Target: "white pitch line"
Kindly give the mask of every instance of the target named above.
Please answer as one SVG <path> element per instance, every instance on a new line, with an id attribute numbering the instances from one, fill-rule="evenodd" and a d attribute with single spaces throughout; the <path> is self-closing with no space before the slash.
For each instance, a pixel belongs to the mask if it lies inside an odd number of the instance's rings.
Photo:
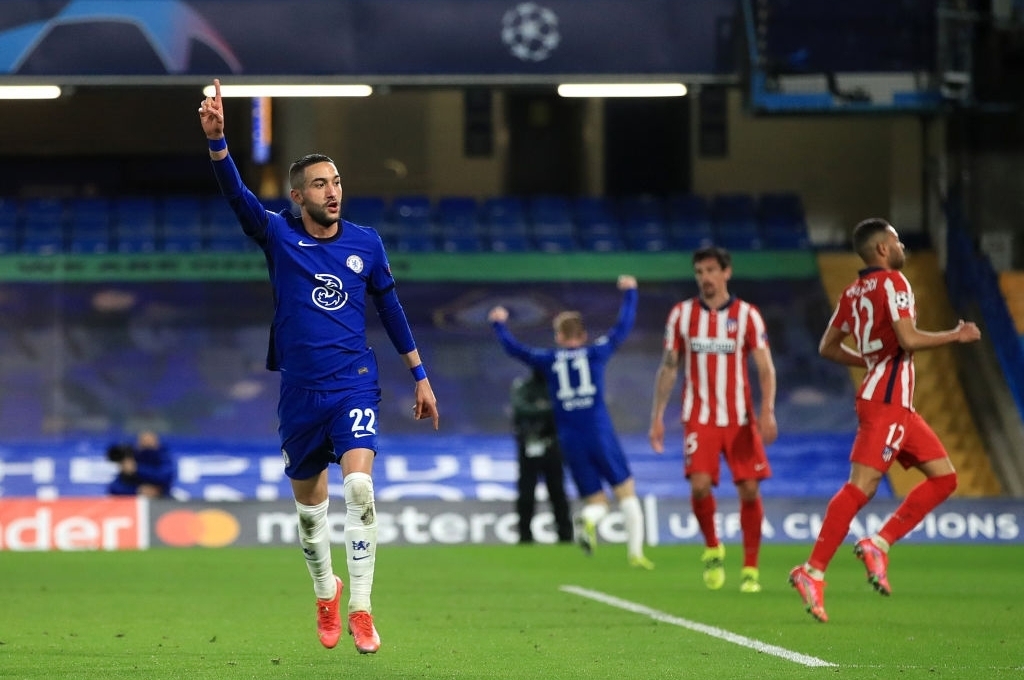
<path id="1" fill-rule="evenodd" d="M 811 667 L 834 667 L 838 665 L 815 657 L 799 653 L 739 635 L 723 629 L 678 617 L 635 603 L 631 602 L 597 591 L 587 589 L 572 585 L 562 585 L 560 590 L 584 597 L 628 611 L 646 615 L 655 620 L 678 626 L 764 653 L 773 655 L 792 662 Z"/>

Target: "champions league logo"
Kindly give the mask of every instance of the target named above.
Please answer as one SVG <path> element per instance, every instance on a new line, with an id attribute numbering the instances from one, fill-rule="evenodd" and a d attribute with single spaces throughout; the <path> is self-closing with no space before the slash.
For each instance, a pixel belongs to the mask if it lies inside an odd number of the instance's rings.
<path id="1" fill-rule="evenodd" d="M 558 28 L 558 17 L 553 11 L 534 2 L 523 2 L 506 12 L 502 21 L 503 26 L 501 34 L 503 43 L 508 46 L 512 55 L 525 62 L 539 62 L 547 59 L 558 46 L 561 40 Z"/>
<path id="2" fill-rule="evenodd" d="M 188 71 L 193 42 L 203 45 L 218 55 L 232 72 L 242 72 L 242 66 L 231 47 L 201 15 L 181 0 L 154 1 L 84 0 L 70 0 L 50 19 L 22 24 L 0 31 L 0 72 L 17 73 L 47 38 L 56 30 L 66 26 L 120 24 L 134 27 L 159 59 L 167 73 L 184 73 Z"/>

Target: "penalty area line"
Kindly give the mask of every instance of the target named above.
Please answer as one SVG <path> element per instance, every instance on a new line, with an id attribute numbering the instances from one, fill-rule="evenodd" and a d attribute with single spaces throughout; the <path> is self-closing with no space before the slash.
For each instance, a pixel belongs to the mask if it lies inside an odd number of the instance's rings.
<path id="1" fill-rule="evenodd" d="M 560 590 L 631 612 L 645 615 L 658 621 L 678 626 L 763 653 L 768 654 L 809 667 L 836 667 L 836 664 L 817 658 L 739 635 L 723 629 L 682 618 L 600 592 L 587 589 L 572 585 L 562 585 Z"/>

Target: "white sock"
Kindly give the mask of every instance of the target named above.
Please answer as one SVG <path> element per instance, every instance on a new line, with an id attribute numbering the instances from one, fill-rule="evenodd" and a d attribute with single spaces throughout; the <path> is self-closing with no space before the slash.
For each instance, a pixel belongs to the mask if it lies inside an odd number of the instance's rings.
<path id="1" fill-rule="evenodd" d="M 580 513 L 584 520 L 588 521 L 596 526 L 608 513 L 608 506 L 602 503 L 592 503 L 584 505 Z"/>
<path id="2" fill-rule="evenodd" d="M 368 474 L 360 472 L 348 473 L 344 480 L 344 492 L 347 511 L 345 523 L 345 543 L 350 583 L 350 595 L 348 611 L 372 611 L 370 600 L 374 574 L 377 528 L 372 479 Z"/>
<path id="3" fill-rule="evenodd" d="M 644 532 L 644 520 L 640 500 L 635 496 L 630 496 L 620 501 L 619 505 L 622 513 L 627 536 L 627 556 L 632 557 L 638 557 L 643 555 Z"/>
<path id="4" fill-rule="evenodd" d="M 326 518 L 329 505 L 329 499 L 317 505 L 310 506 L 295 502 L 298 513 L 299 538 L 305 557 L 307 566 L 314 583 L 314 590 L 317 598 L 326 600 L 333 599 L 336 594 L 337 585 L 332 566 L 331 547 L 328 535 Z"/>

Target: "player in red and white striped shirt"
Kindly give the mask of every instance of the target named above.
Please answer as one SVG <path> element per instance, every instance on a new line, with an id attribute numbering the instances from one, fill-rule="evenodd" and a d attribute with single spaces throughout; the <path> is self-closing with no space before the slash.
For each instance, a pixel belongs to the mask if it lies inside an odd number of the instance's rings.
<path id="1" fill-rule="evenodd" d="M 909 282 L 900 271 L 905 261 L 904 248 L 895 229 L 884 219 L 870 218 L 855 226 L 852 245 L 866 266 L 843 292 L 819 345 L 820 355 L 841 364 L 868 369 L 857 394 L 858 429 L 852 449 L 850 480 L 831 499 L 815 545 L 807 562 L 792 569 L 789 580 L 804 600 L 807 611 L 821 622 L 828 621 L 823 602 L 825 569 L 849 531 L 854 516 L 872 499 L 882 478 L 894 462 L 919 469 L 926 477 L 908 495 L 877 534 L 857 541 L 854 554 L 865 563 L 868 580 L 883 596 L 890 593 L 887 575 L 888 547 L 911 531 L 930 512 L 953 493 L 957 485 L 956 472 L 939 438 L 913 407 L 915 376 L 912 352 L 953 343 L 974 342 L 981 337 L 976 324 L 960 320 L 955 328 L 940 332 L 928 332 L 917 329 L 915 301 Z M 847 336 L 852 336 L 856 349 L 843 344 Z"/>
<path id="2" fill-rule="evenodd" d="M 663 358 L 656 375 L 649 438 L 656 453 L 664 452 L 664 413 L 681 366 L 684 372 L 682 419 L 684 427 L 685 475 L 690 480 L 692 508 L 707 545 L 702 555 L 705 585 L 714 590 L 724 586 L 724 547 L 718 539 L 714 519 L 716 504 L 712 489 L 719 484 L 721 456 L 725 458 L 738 491 L 744 554 L 740 588 L 742 592 L 760 592 L 758 560 L 764 511 L 758 484 L 771 474 L 764 446 L 778 437 L 774 410 L 776 378 L 763 318 L 756 306 L 730 295 L 727 285 L 732 273 L 730 253 L 721 247 L 697 249 L 692 258 L 700 296 L 677 303 L 671 310 L 666 323 Z M 760 417 L 755 419 L 747 359 L 752 358 L 757 370 L 761 399 Z"/>

